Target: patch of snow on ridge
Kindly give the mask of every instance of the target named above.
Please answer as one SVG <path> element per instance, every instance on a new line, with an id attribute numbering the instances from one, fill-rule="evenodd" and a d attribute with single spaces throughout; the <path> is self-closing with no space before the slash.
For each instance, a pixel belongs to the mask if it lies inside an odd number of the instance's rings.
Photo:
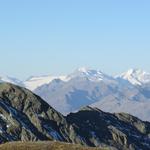
<path id="1" fill-rule="evenodd" d="M 1 76 L 0 78 L 0 82 L 6 82 L 11 83 L 17 85 L 21 85 L 22 83 L 23 82 L 15 78 L 6 76 Z"/>
<path id="2" fill-rule="evenodd" d="M 32 77 L 25 81 L 24 83 L 25 87 L 31 90 L 32 91 L 33 91 L 37 88 L 45 84 L 47 84 L 54 80 L 55 79 L 59 79 L 65 81 L 66 77 L 67 76 L 53 76 L 47 75 L 49 76 L 44 76 Z"/>

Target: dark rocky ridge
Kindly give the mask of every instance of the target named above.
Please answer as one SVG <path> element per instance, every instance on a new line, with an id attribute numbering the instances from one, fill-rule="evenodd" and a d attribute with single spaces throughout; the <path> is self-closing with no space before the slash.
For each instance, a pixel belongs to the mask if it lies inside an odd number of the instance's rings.
<path id="1" fill-rule="evenodd" d="M 23 140 L 51 140 L 53 139 L 65 141 L 68 139 L 65 129 L 65 125 L 67 125 L 65 118 L 51 107 L 44 101 L 42 99 L 31 92 L 23 88 L 6 83 L 2 83 L 4 84 L 0 84 L 0 109 L 1 119 L 0 117 L 2 131 L 7 135 L 5 136 L 0 136 L 3 140 L 2 141 Z M 6 136 L 9 134 L 11 136 Z"/>
<path id="2" fill-rule="evenodd" d="M 39 97 L 28 90 L 11 84 L 5 83 L 1 83 L 0 86 L 0 143 L 3 143 L 11 141 L 37 141 L 54 140 L 67 142 L 91 146 L 112 147 L 112 149 L 133 149 L 137 150 L 139 149 L 146 150 L 150 149 L 150 123 L 141 121 L 137 118 L 125 113 L 115 114 L 105 113 L 98 109 L 94 108 L 86 107 L 82 109 L 76 113 L 72 113 L 65 117 L 50 106 L 43 100 Z"/>

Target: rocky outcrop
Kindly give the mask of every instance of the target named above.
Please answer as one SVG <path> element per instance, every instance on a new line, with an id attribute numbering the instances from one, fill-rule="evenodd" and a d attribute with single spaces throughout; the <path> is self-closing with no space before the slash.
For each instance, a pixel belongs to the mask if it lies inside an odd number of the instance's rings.
<path id="1" fill-rule="evenodd" d="M 1 83 L 0 86 L 0 143 L 3 143 L 13 141 L 44 141 L 51 140 L 60 141 L 78 144 L 87 146 L 98 147 L 108 147 L 111 149 L 118 149 L 122 150 L 125 149 L 137 150 L 139 149 L 146 150 L 150 149 L 150 123 L 141 121 L 137 118 L 125 113 L 115 114 L 106 113 L 96 108 L 85 107 L 78 112 L 72 113 L 65 117 L 50 106 L 43 100 L 38 96 L 26 89 L 21 87 L 6 83 Z"/>

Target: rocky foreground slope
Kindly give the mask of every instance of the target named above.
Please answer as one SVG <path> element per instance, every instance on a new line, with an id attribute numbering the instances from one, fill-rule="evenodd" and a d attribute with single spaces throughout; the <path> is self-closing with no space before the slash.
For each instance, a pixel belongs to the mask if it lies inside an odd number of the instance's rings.
<path id="1" fill-rule="evenodd" d="M 28 90 L 11 84 L 5 83 L 1 83 L 0 86 L 0 143 L 3 143 L 13 141 L 42 141 L 53 140 L 79 144 L 87 146 L 100 147 L 108 147 L 114 149 L 131 149 L 140 150 L 138 149 L 146 150 L 150 149 L 150 122 L 144 122 L 137 118 L 125 113 L 115 114 L 105 113 L 97 108 L 86 107 L 82 109 L 76 113 L 72 113 L 65 117 L 50 106 L 43 100 L 39 97 Z"/>

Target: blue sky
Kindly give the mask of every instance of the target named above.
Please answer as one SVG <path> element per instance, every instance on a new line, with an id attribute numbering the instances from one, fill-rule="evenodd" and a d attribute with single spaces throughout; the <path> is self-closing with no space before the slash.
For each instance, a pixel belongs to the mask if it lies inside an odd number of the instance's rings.
<path id="1" fill-rule="evenodd" d="M 148 0 L 100 0 L 33 0 L 6 0 L 4 1 L 0 1 L 0 51 L 1 57 L 0 62 L 0 74 L 18 77 L 23 79 L 31 75 L 52 74 L 56 75 L 59 74 L 65 74 L 70 72 L 79 67 L 83 66 L 101 70 L 109 74 L 116 74 L 131 68 L 139 68 L 150 71 L 150 8 L 150 1 Z"/>

